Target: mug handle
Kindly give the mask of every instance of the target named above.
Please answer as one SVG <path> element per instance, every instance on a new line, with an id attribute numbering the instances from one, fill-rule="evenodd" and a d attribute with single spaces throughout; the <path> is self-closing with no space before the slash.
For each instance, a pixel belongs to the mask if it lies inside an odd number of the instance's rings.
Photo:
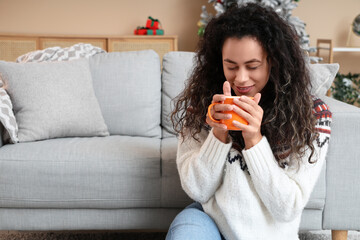
<path id="1" fill-rule="evenodd" d="M 209 118 L 214 122 L 219 123 L 222 121 L 214 119 L 211 114 L 211 109 L 212 109 L 214 105 L 219 104 L 221 104 L 216 102 L 211 104 L 210 104 L 208 108 L 208 114 Z"/>

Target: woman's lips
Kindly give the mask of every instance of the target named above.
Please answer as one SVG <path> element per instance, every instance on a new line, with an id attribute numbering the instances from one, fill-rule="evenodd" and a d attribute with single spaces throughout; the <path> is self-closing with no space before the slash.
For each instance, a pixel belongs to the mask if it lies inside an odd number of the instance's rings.
<path id="1" fill-rule="evenodd" d="M 241 94 L 245 94 L 251 91 L 254 87 L 255 86 L 250 86 L 246 87 L 236 87 L 237 91 Z"/>

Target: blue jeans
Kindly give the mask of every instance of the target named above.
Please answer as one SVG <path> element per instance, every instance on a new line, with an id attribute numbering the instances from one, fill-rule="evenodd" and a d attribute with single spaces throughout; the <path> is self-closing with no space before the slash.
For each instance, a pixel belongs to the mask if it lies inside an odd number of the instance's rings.
<path id="1" fill-rule="evenodd" d="M 205 213 L 200 203 L 195 202 L 188 206 L 176 216 L 170 227 L 165 240 L 185 240 L 189 239 L 204 240 L 226 240 L 219 231 L 217 226 L 213 219 Z"/>

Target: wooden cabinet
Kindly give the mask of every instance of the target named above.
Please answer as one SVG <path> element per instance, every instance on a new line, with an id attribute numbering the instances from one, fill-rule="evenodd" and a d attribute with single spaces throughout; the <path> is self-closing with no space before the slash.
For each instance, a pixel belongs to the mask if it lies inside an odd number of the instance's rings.
<path id="1" fill-rule="evenodd" d="M 27 37 L 5 36 L 0 36 L 0 60 L 9 61 L 15 61 L 17 57 L 22 55 L 28 52 L 33 51 L 39 49 L 39 43 L 38 38 L 34 37 Z"/>
<path id="2" fill-rule="evenodd" d="M 134 51 L 141 50 L 152 49 L 159 54 L 161 61 L 164 54 L 170 51 L 177 51 L 177 36 L 124 36 L 126 37 L 110 38 L 108 40 L 108 52 L 129 51 Z"/>
<path id="3" fill-rule="evenodd" d="M 42 37 L 39 39 L 40 49 L 43 49 L 57 46 L 63 48 L 72 46 L 73 45 L 79 43 L 88 43 L 93 45 L 94 46 L 99 47 L 105 50 L 107 50 L 107 39 L 103 38 L 77 38 L 65 37 L 61 38 L 51 37 Z"/>
<path id="4" fill-rule="evenodd" d="M 68 47 L 78 43 L 88 43 L 101 48 L 108 52 L 127 51 L 135 51 L 148 49 L 152 49 L 159 54 L 161 61 L 164 54 L 170 51 L 177 51 L 177 36 L 143 36 L 139 35 L 127 36 L 68 36 L 22 35 L 0 35 L 0 60 L 11 61 L 15 61 L 16 58 L 28 52 L 57 46 L 62 47 Z"/>

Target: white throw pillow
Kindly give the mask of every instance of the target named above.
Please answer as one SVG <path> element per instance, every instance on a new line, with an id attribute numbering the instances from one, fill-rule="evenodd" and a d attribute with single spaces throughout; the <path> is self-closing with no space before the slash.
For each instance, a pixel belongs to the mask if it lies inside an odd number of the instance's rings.
<path id="1" fill-rule="evenodd" d="M 332 84 L 337 73 L 339 69 L 339 64 L 335 63 L 333 64 L 310 64 L 309 68 L 310 78 L 312 86 L 311 90 L 310 90 L 312 95 L 319 96 L 323 96 L 325 95 Z"/>

